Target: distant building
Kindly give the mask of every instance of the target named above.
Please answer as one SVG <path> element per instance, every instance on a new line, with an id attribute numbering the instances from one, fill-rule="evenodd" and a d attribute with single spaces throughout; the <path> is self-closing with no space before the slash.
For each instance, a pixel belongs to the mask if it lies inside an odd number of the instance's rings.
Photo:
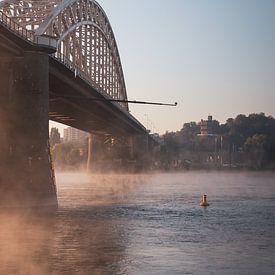
<path id="1" fill-rule="evenodd" d="M 200 132 L 199 136 L 212 136 L 216 134 L 215 132 L 214 134 L 214 123 L 217 121 L 213 121 L 212 116 L 208 116 L 208 118 L 207 120 L 203 120 L 203 118 L 199 123 L 200 128 Z"/>
<path id="2" fill-rule="evenodd" d="M 66 142 L 70 142 L 81 141 L 88 137 L 88 133 L 77 129 L 72 127 L 67 127 L 69 128 L 64 129 L 63 134 L 63 141 Z"/>

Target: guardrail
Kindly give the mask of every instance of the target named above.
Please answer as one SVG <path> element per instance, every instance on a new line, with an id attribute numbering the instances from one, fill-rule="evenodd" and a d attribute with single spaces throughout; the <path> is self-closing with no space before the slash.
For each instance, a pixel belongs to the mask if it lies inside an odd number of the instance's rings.
<path id="1" fill-rule="evenodd" d="M 81 68 L 73 63 L 68 57 L 63 54 L 59 52 L 57 52 L 51 55 L 52 59 L 53 58 L 64 65 L 73 72 L 74 72 L 76 78 L 77 76 L 79 77 L 86 82 L 91 86 L 101 93 L 108 96 L 108 94 L 103 91 L 100 86 L 94 83 L 91 80 L 90 76 L 84 72 L 83 72 Z"/>
<path id="2" fill-rule="evenodd" d="M 61 63 L 73 72 L 74 72 L 75 77 L 79 77 L 80 78 L 87 83 L 96 90 L 100 93 L 108 100 L 108 99 L 112 99 L 109 94 L 104 91 L 100 86 L 92 81 L 89 75 L 84 72 L 81 68 L 73 63 L 68 57 L 63 54 L 59 52 L 57 52 L 51 55 L 51 57 Z M 119 102 L 112 102 L 114 103 L 118 106 L 124 111 L 126 111 L 125 108 L 124 104 Z"/>
<path id="3" fill-rule="evenodd" d="M 4 13 L 1 10 L 0 12 L 0 24 L 5 26 L 7 28 L 12 31 L 18 35 L 22 38 L 33 43 L 34 43 L 34 34 L 28 30 L 23 27 L 19 24 L 13 20 Z"/>
<path id="4" fill-rule="evenodd" d="M 57 43 L 56 38 L 49 36 L 43 35 L 41 36 L 37 36 L 32 32 L 28 30 L 15 21 L 11 19 L 11 18 L 1 11 L 0 12 L 0 24 L 15 34 L 19 36 L 29 43 L 36 45 L 47 46 L 52 48 L 56 48 L 57 47 Z"/>
<path id="5" fill-rule="evenodd" d="M 40 36 L 36 36 L 32 31 L 28 30 L 12 19 L 0 10 L 0 24 L 10 31 L 26 41 L 27 42 L 33 45 L 50 47 L 56 49 L 57 47 L 57 39 L 53 37 L 45 35 Z M 81 68 L 76 65 L 63 54 L 58 52 L 56 52 L 50 56 L 64 65 L 69 69 L 75 73 L 75 77 L 79 77 L 99 92 L 108 99 L 112 99 L 109 94 L 104 91 L 100 86 L 92 81 L 89 75 L 84 72 Z M 116 105 L 120 107 L 123 111 L 126 111 L 123 103 L 116 103 Z"/>

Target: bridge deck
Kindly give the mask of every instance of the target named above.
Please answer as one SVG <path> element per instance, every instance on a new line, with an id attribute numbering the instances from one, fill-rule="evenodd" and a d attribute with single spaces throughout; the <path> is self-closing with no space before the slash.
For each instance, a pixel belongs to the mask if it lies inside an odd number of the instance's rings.
<path id="1" fill-rule="evenodd" d="M 38 39 L 32 36 L 18 24 L 12 21 L 4 14 L 0 11 L 0 46 L 3 57 L 7 52 L 11 55 L 24 55 L 24 52 L 29 52 L 34 51 L 49 54 L 49 85 L 50 89 L 49 98 L 50 106 L 49 119 L 89 132 L 110 134 L 115 135 L 125 135 L 142 134 L 146 133 L 145 127 L 139 122 L 124 108 L 117 103 L 108 101 L 108 95 L 98 91 L 96 87 L 92 86 L 82 73 L 78 71 L 76 76 L 74 70 L 63 64 L 61 58 L 57 58 L 51 55 L 55 50 L 50 39 L 48 44 L 40 44 Z"/>
<path id="2" fill-rule="evenodd" d="M 109 102 L 107 98 L 90 85 L 78 75 L 77 75 L 65 66 L 53 58 L 50 58 L 50 119 L 88 132 L 93 132 L 106 133 L 116 135 L 124 135 L 141 134 L 146 132 L 146 130 L 130 113 L 125 110 L 117 103 Z"/>

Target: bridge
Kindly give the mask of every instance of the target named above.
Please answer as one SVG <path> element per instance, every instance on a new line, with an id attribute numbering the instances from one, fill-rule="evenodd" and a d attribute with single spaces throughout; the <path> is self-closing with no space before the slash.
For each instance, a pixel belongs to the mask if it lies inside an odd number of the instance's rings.
<path id="1" fill-rule="evenodd" d="M 48 128 L 50 119 L 94 134 L 100 134 L 129 137 L 129 142 L 133 143 L 133 136 L 146 136 L 147 132 L 143 125 L 130 114 L 128 105 L 126 88 L 118 48 L 111 25 L 104 11 L 95 0 L 38 0 L 5 0 L 0 2 L 0 165 L 0 196 L 1 204 L 28 205 L 57 205 L 54 171 L 51 165 Z"/>

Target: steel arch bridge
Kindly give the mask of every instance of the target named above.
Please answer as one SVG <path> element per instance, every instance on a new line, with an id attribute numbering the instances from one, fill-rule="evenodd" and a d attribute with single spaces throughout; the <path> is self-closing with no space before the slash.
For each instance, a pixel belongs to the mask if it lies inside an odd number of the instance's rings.
<path id="1" fill-rule="evenodd" d="M 5 0 L 0 2 L 0 11 L 12 21 L 17 23 L 17 31 L 26 31 L 26 38 L 32 42 L 38 37 L 50 37 L 56 40 L 56 52 L 53 56 L 76 73 L 74 74 L 79 74 L 101 93 L 115 100 L 127 101 L 127 95 L 123 72 L 118 49 L 111 25 L 104 11 L 96 1 L 92 0 L 31 0 L 27 1 L 17 0 Z M 129 111 L 127 102 L 120 103 L 124 110 Z"/>

